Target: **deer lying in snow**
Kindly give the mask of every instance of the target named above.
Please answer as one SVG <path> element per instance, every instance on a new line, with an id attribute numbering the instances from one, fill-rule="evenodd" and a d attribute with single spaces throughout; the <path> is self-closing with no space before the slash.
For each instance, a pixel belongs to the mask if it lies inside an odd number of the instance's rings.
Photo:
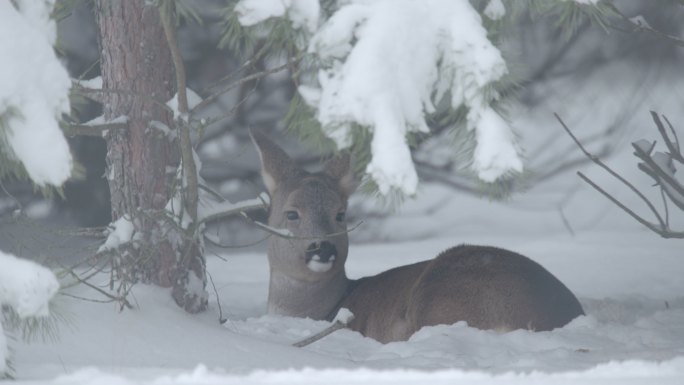
<path id="1" fill-rule="evenodd" d="M 271 237 L 268 249 L 270 275 L 268 313 L 330 321 L 342 307 L 349 309 L 355 315 L 348 327 L 383 343 L 405 339 L 424 326 L 466 321 L 472 327 L 505 331 L 524 328 L 541 332 L 563 326 L 584 312 L 580 304 L 568 288 L 539 264 L 519 254 L 495 247 L 463 245 L 446 250 L 433 259 L 391 269 L 375 276 L 352 280 L 346 277 L 345 267 L 348 251 L 348 240 L 345 214 L 348 198 L 355 188 L 348 154 L 329 160 L 321 173 L 309 173 L 298 167 L 282 149 L 261 133 L 252 132 L 252 137 L 259 151 L 262 177 L 270 197 L 269 226 L 288 230 L 292 237 Z"/>

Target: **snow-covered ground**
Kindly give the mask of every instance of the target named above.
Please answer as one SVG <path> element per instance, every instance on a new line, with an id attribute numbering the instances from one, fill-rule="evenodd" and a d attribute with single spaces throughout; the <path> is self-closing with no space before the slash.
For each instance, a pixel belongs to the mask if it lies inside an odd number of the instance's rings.
<path id="1" fill-rule="evenodd" d="M 605 383 L 681 383 L 684 377 L 684 260 L 680 241 L 665 241 L 635 226 L 599 226 L 598 231 L 579 231 L 574 237 L 565 231 L 522 229 L 504 235 L 501 225 L 491 222 L 485 235 L 482 226 L 451 227 L 454 235 L 406 242 L 352 245 L 347 271 L 353 277 L 372 274 L 392 266 L 429 258 L 448 246 L 462 242 L 495 244 L 521 252 L 542 263 L 577 294 L 587 313 L 562 329 L 537 333 L 520 330 L 504 334 L 473 329 L 462 324 L 424 328 L 407 341 L 384 345 L 344 329 L 302 349 L 290 345 L 328 326 L 326 322 L 265 315 L 268 269 L 264 253 L 256 251 L 209 257 L 208 264 L 227 322 L 219 325 L 216 297 L 212 295 L 210 311 L 193 317 L 178 309 L 166 290 L 139 285 L 133 295 L 137 309 L 118 312 L 116 306 L 60 297 L 56 310 L 70 322 L 62 325 L 59 342 L 12 343 L 16 376 L 20 383 L 43 383 L 53 377 L 58 384 L 199 383 L 413 383 L 466 381 L 476 383 Z M 81 286 L 69 292 L 93 298 L 93 292 Z M 464 206 L 477 206 L 479 201 L 473 198 L 464 200 Z"/>
<path id="2" fill-rule="evenodd" d="M 176 306 L 167 290 L 138 284 L 130 297 L 136 309 L 119 311 L 118 306 L 58 296 L 53 310 L 62 319 L 58 341 L 10 342 L 16 384 L 307 384 L 319 383 L 438 384 L 468 383 L 483 384 L 579 384 L 684 384 L 684 250 L 682 240 L 663 240 L 643 228 L 577 179 L 572 168 L 506 203 L 491 202 L 435 185 L 424 184 L 419 187 L 419 198 L 404 205 L 398 214 L 385 218 L 370 217 L 353 233 L 347 270 L 352 278 L 373 274 L 391 267 L 433 257 L 446 248 L 460 243 L 487 244 L 511 249 L 535 259 L 563 281 L 579 298 L 587 314 L 558 330 L 537 333 L 519 330 L 504 334 L 472 329 L 462 323 L 424 328 L 407 341 L 383 345 L 344 329 L 302 349 L 292 344 L 330 325 L 325 322 L 265 315 L 268 275 L 264 246 L 246 250 L 213 251 L 206 262 L 217 291 L 211 289 L 210 310 L 200 315 L 188 315 Z M 650 180 L 637 172 L 628 142 L 644 138 L 656 139 L 657 133 L 647 113 L 650 108 L 667 115 L 676 127 L 684 127 L 682 76 L 664 76 L 648 83 L 658 85 L 646 90 L 626 81 L 634 69 L 616 65 L 579 82 L 561 78 L 560 84 L 547 84 L 555 96 L 546 98 L 547 88 L 535 90 L 546 101 L 531 111 L 513 110 L 513 125 L 522 136 L 532 170 L 554 160 L 569 140 L 551 114 L 557 111 L 579 135 L 597 132 L 613 122 L 620 113 L 631 112 L 617 147 L 624 149 L 608 161 L 640 186 L 650 190 Z M 640 203 L 595 166 L 582 165 L 584 172 L 631 206 Z M 100 298 L 93 290 L 80 286 L 67 290 L 73 297 Z M 218 302 L 227 321 L 220 325 Z M 360 206 L 362 198 L 357 195 L 351 208 Z M 109 276 L 94 277 L 104 285 Z M 660 199 L 655 188 L 648 196 Z M 557 138 L 544 147 L 549 135 Z"/>

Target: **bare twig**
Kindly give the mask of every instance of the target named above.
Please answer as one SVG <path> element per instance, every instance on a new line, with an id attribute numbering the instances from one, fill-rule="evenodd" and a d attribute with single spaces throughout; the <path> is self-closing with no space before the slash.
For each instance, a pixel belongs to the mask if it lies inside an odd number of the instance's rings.
<path id="1" fill-rule="evenodd" d="M 128 309 L 132 309 L 133 307 L 128 301 L 125 295 L 123 296 L 116 296 L 111 294 L 92 284 L 86 280 L 83 279 L 77 274 L 72 270 L 67 269 L 67 272 L 75 279 L 80 283 L 94 290 L 108 298 L 113 302 L 117 302 L 122 304 L 128 308 Z"/>
<path id="2" fill-rule="evenodd" d="M 322 237 L 301 237 L 293 235 L 287 230 L 281 230 L 267 225 L 261 222 L 255 220 L 251 218 L 243 212 L 241 212 L 243 218 L 258 227 L 262 230 L 282 238 L 288 239 L 309 240 L 314 240 Z M 322 238 L 328 238 L 352 232 L 361 225 L 364 224 L 362 220 L 352 227 L 343 231 L 341 231 L 323 235 Z"/>
<path id="3" fill-rule="evenodd" d="M 247 82 L 265 77 L 269 75 L 289 68 L 291 62 L 299 61 L 301 57 L 296 57 L 289 60 L 285 63 L 279 66 L 256 73 L 244 77 L 220 89 L 220 90 L 204 99 L 190 110 L 190 113 L 193 113 L 212 103 L 222 95 L 231 90 L 242 85 Z"/>
<path id="4" fill-rule="evenodd" d="M 660 189 L 661 194 L 661 198 L 663 203 L 665 214 L 665 221 L 667 226 L 669 227 L 669 210 L 665 190 L 662 186 Z"/>
<path id="5" fill-rule="evenodd" d="M 24 211 L 23 207 L 20 201 L 13 195 L 7 190 L 2 182 L 2 180 L 0 180 L 0 188 L 8 197 L 14 201 L 20 213 Z"/>
<path id="6" fill-rule="evenodd" d="M 221 87 L 222 83 L 233 78 L 237 74 L 251 66 L 255 65 L 259 62 L 263 55 L 265 55 L 267 51 L 268 45 L 262 44 L 258 51 L 250 58 L 244 62 L 241 66 L 222 78 L 219 79 L 213 84 L 208 87 L 209 90 L 215 89 Z"/>
<path id="7" fill-rule="evenodd" d="M 664 140 L 667 147 L 672 158 L 679 162 L 684 163 L 684 156 L 681 154 L 677 135 L 671 123 L 665 117 L 665 119 L 669 126 L 670 130 L 674 137 L 674 143 L 670 138 L 664 126 L 657 113 L 653 111 L 650 111 L 653 120 L 657 127 L 659 132 Z"/>
<path id="8" fill-rule="evenodd" d="M 105 132 L 109 130 L 122 130 L 128 128 L 128 123 L 105 123 L 103 124 L 92 125 L 76 124 L 71 124 L 64 126 L 63 131 L 65 135 L 70 137 L 77 136 L 85 136 L 102 137 Z"/>
<path id="9" fill-rule="evenodd" d="M 244 244 L 234 245 L 228 245 L 217 242 L 210 238 L 205 235 L 205 240 L 213 246 L 221 248 L 230 249 L 251 247 L 261 243 L 265 241 L 273 235 L 269 233 L 264 237 L 256 241 Z"/>
<path id="10" fill-rule="evenodd" d="M 659 30 L 655 29 L 648 25 L 640 23 L 622 13 L 612 2 L 606 2 L 607 6 L 614 12 L 624 21 L 632 26 L 634 32 L 647 32 L 659 38 L 663 39 L 672 43 L 680 47 L 684 47 L 684 40 L 678 37 L 671 35 L 665 33 Z"/>
<path id="11" fill-rule="evenodd" d="M 587 157 L 629 188 L 638 196 L 643 200 L 656 217 L 660 225 L 658 233 L 667 228 L 666 224 L 658 211 L 650 201 L 644 194 L 628 181 L 609 167 L 598 158 L 586 150 L 579 140 L 575 136 L 556 112 L 554 115 L 568 134 Z M 653 224 L 642 219 L 611 196 L 582 174 L 578 173 L 580 177 L 600 192 L 607 196 L 612 201 L 625 210 L 641 223 L 645 225 L 653 230 Z"/>
<path id="12" fill-rule="evenodd" d="M 602 194 L 616 205 L 627 213 L 640 223 L 648 228 L 654 232 L 666 238 L 673 237 L 679 238 L 684 237 L 684 233 L 682 233 L 678 236 L 665 236 L 671 233 L 667 231 L 665 226 L 659 226 L 656 224 L 648 221 L 643 218 L 637 214 L 599 186 L 590 179 L 580 172 L 577 172 L 578 176 L 591 186 Z"/>
<path id="13" fill-rule="evenodd" d="M 200 220 L 199 223 L 206 223 L 210 222 L 227 217 L 239 214 L 243 214 L 246 211 L 250 211 L 258 209 L 263 209 L 268 207 L 262 203 L 255 203 L 248 205 L 242 206 L 238 206 L 232 209 L 212 214 Z"/>
<path id="14" fill-rule="evenodd" d="M 72 90 L 75 92 L 80 93 L 84 96 L 90 99 L 102 104 L 106 102 L 104 96 L 112 94 L 121 95 L 139 99 L 150 102 L 164 109 L 169 112 L 173 112 L 171 108 L 166 105 L 166 101 L 160 100 L 148 95 L 140 94 L 133 91 L 120 89 L 99 89 L 83 87 L 77 82 L 72 82 Z"/>
<path id="15" fill-rule="evenodd" d="M 219 312 L 219 323 L 222 325 L 228 320 L 223 317 L 222 307 L 220 302 L 220 298 L 215 284 L 212 275 L 207 270 L 207 275 L 214 291 L 216 298 L 217 305 Z"/>
<path id="16" fill-rule="evenodd" d="M 347 324 L 343 322 L 338 320 L 334 324 L 320 332 L 305 339 L 295 343 L 292 346 L 301 348 L 311 344 L 329 335 L 338 330 L 346 328 Z"/>

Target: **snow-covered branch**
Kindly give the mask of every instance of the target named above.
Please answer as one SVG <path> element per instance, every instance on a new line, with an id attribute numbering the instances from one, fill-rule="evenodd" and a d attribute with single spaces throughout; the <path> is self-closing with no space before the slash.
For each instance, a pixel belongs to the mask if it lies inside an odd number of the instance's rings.
<path id="1" fill-rule="evenodd" d="M 53 45 L 56 37 L 55 22 L 49 18 L 53 2 L 43 1 L 36 5 L 33 0 L 20 0 L 15 2 L 5 1 L 0 2 L 0 34 L 5 37 L 0 42 L 0 85 L 0 122 L 4 120 L 4 124 L 0 124 L 0 151 L 15 158 L 23 164 L 30 178 L 38 185 L 60 185 L 70 177 L 72 169 L 72 160 L 68 144 L 61 131 L 58 122 L 62 114 L 70 113 L 68 94 L 71 83 L 68 73 L 54 53 Z M 4 148 L 5 143 L 10 148 Z"/>
<path id="2" fill-rule="evenodd" d="M 477 143 L 472 165 L 479 178 L 490 183 L 509 173 L 522 171 L 522 162 L 512 129 L 493 106 L 499 98 L 493 86 L 507 74 L 507 66 L 499 51 L 488 38 L 480 16 L 468 1 L 436 0 L 415 1 L 407 0 L 344 1 L 327 20 L 320 20 L 321 13 L 303 12 L 300 1 L 254 1 L 242 0 L 236 8 L 242 24 L 252 25 L 276 16 L 288 18 L 294 26 L 305 26 L 309 32 L 308 52 L 317 59 L 315 76 L 303 79 L 299 92 L 307 103 L 314 108 L 325 133 L 341 149 L 351 147 L 355 125 L 366 127 L 372 132 L 371 159 L 366 170 L 384 195 L 396 190 L 411 196 L 416 192 L 418 180 L 407 140 L 408 134 L 429 132 L 425 116 L 435 111 L 437 104 L 446 97 L 454 110 L 464 105 L 467 109 L 467 128 L 476 132 Z M 492 9 L 493 16 L 502 9 Z"/>
<path id="3" fill-rule="evenodd" d="M 54 274 L 48 269 L 31 261 L 25 260 L 0 251 L 0 308 L 7 306 L 11 308 L 21 320 L 33 317 L 45 317 L 49 315 L 49 302 L 57 292 L 59 288 L 59 284 Z M 5 371 L 6 359 L 8 355 L 4 333 L 3 325 L 0 318 L 0 377 Z"/>

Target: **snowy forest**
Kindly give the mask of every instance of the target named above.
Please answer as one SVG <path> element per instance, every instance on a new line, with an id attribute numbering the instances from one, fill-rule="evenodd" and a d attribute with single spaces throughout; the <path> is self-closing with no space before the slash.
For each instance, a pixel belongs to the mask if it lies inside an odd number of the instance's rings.
<path id="1" fill-rule="evenodd" d="M 9 0 L 0 2 L 0 312 L 0 384 L 144 384 L 473 383 L 486 384 L 559 383 L 681 384 L 684 379 L 684 184 L 682 177 L 684 128 L 684 0 Z M 457 261 L 481 261 L 484 270 L 460 271 Z"/>

